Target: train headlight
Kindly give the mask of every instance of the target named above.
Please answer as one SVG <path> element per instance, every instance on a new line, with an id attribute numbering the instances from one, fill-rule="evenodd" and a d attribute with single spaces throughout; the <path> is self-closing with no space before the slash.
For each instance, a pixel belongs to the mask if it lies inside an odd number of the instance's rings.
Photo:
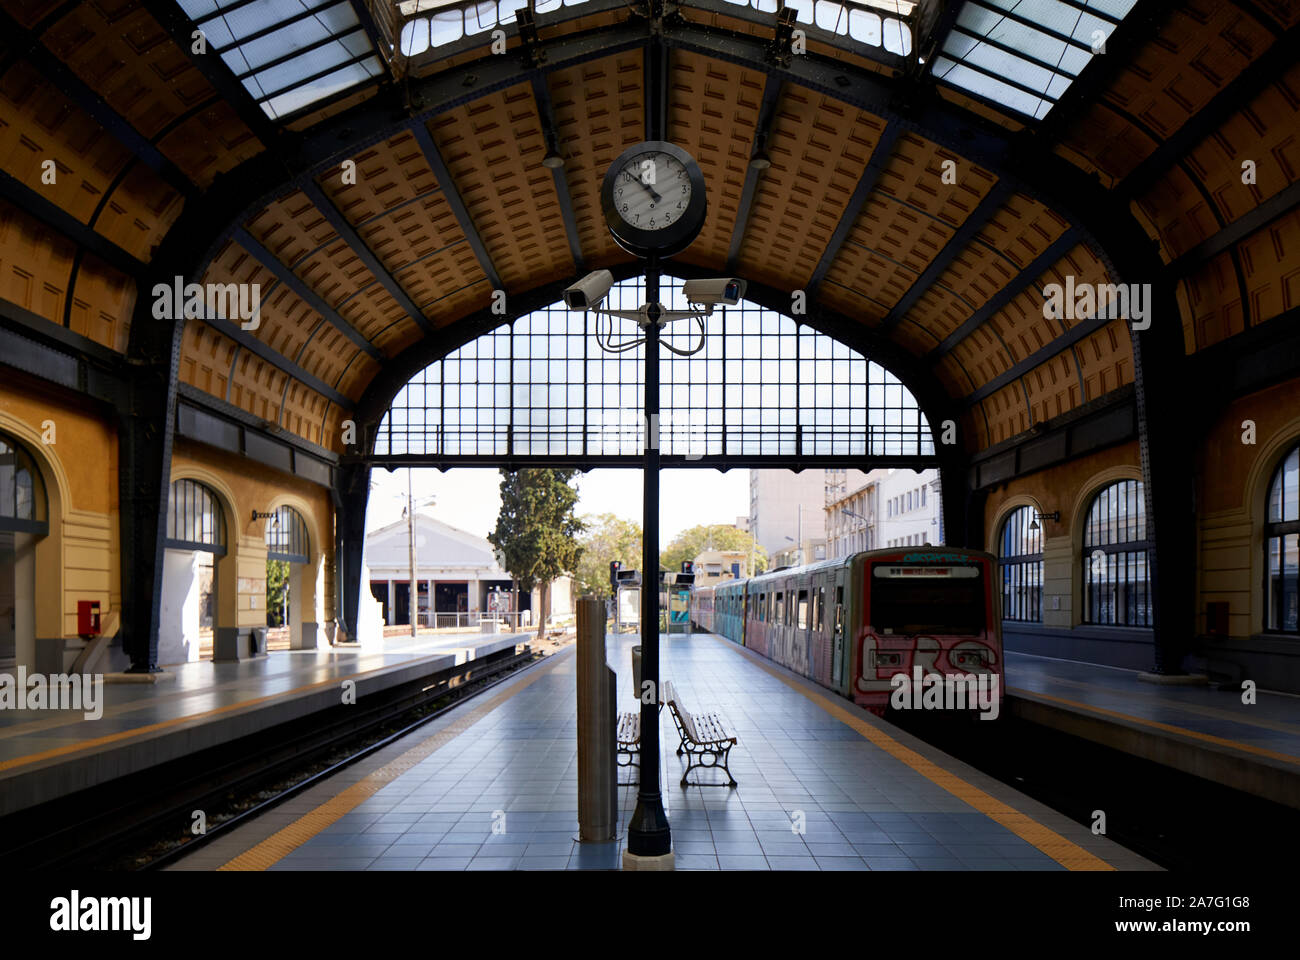
<path id="1" fill-rule="evenodd" d="M 878 666 L 901 666 L 902 662 L 902 653 L 892 652 L 873 651 L 872 658 L 873 665 Z"/>
<path id="2" fill-rule="evenodd" d="M 958 650 L 953 653 L 952 658 L 954 665 L 961 667 L 982 667 L 986 665 L 987 661 L 987 653 L 983 650 Z"/>

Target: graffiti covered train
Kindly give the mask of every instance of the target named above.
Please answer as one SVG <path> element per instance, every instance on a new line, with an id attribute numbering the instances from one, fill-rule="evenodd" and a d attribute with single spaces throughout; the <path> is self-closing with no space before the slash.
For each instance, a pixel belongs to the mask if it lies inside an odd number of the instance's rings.
<path id="1" fill-rule="evenodd" d="M 691 618 L 699 627 L 729 639 L 881 714 L 902 685 L 941 687 L 977 681 L 1001 701 L 1003 661 L 995 559 L 985 552 L 928 546 L 878 550 L 697 589 L 691 599 Z"/>

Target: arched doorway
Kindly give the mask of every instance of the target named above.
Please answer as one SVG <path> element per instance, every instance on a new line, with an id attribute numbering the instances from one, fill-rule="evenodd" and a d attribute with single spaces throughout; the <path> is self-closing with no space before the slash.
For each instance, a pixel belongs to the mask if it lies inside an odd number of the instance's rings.
<path id="1" fill-rule="evenodd" d="M 36 543 L 49 533 L 47 500 L 41 476 L 32 458 L 17 440 L 0 432 L 0 669 L 11 669 L 21 664 L 31 670 L 36 664 Z"/>
<path id="2" fill-rule="evenodd" d="M 311 544 L 306 521 L 300 512 L 291 506 L 283 505 L 274 510 L 266 522 L 265 539 L 267 551 L 267 605 L 268 649 L 315 649 L 317 645 L 316 587 L 315 570 L 311 561 Z"/>
<path id="3" fill-rule="evenodd" d="M 167 520 L 159 630 L 158 663 L 163 665 L 213 659 L 215 632 L 222 627 L 234 628 L 234 622 L 226 623 L 221 596 L 235 585 L 222 583 L 220 560 L 227 555 L 226 522 L 219 498 L 213 490 L 196 480 L 178 478 L 171 486 Z"/>

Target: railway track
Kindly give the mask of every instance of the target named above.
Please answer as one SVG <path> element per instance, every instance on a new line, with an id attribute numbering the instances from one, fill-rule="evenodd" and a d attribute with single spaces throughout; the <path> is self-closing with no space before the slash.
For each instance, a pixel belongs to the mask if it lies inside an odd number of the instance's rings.
<path id="1" fill-rule="evenodd" d="M 459 665 L 362 698 L 355 705 L 339 706 L 82 791 L 0 819 L 0 866 L 26 869 L 152 870 L 164 867 L 324 779 L 406 735 L 544 659 L 525 644 L 523 652 L 504 651 L 480 661 Z M 195 811 L 203 811 L 205 831 L 195 834 Z"/>
<path id="2" fill-rule="evenodd" d="M 950 717 L 916 711 L 889 717 L 891 722 L 930 744 L 1091 829 L 1098 810 L 1105 813 L 1106 836 L 1166 869 L 1181 871 L 1225 871 L 1231 875 L 1250 868 L 1274 869 L 1300 855 L 1300 840 L 1295 829 L 1294 809 L 1008 714 L 988 725 L 979 721 L 952 723 Z"/>

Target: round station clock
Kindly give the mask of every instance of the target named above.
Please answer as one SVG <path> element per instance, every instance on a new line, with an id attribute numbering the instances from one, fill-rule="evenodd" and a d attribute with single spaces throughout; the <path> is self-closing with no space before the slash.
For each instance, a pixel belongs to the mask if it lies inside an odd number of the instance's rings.
<path id="1" fill-rule="evenodd" d="M 703 175 L 694 159 L 683 149 L 665 141 L 646 141 L 628 148 L 614 161 L 604 179 L 601 196 L 605 218 L 613 237 L 622 248 L 635 255 L 669 257 L 685 249 L 700 233 L 707 211 L 707 199 Z"/>

